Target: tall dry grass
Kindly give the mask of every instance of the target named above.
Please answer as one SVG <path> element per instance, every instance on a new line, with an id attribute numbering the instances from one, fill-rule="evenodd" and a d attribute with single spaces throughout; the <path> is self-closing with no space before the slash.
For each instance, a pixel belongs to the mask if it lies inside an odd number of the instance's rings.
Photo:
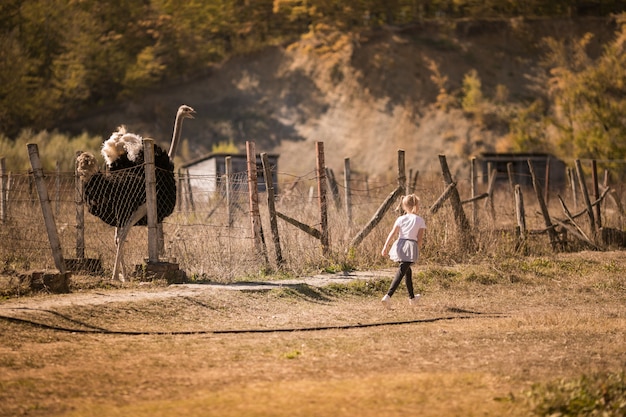
<path id="1" fill-rule="evenodd" d="M 253 243 L 245 173 L 239 173 L 231 202 L 232 224 L 228 225 L 228 212 L 223 190 L 201 192 L 202 185 L 191 194 L 182 189 L 178 209 L 164 221 L 164 250 L 162 259 L 177 262 L 190 279 L 226 282 L 262 276 L 295 276 L 323 271 L 331 272 L 392 267 L 392 263 L 379 252 L 398 212 L 391 209 L 358 246 L 350 248 L 351 240 L 370 220 L 381 204 L 396 186 L 395 182 L 380 182 L 357 177 L 351 185 L 352 221 L 348 221 L 343 196 L 345 190 L 340 184 L 338 201 L 329 190 L 327 198 L 330 251 L 324 255 L 320 241 L 280 219 L 277 224 L 283 263 L 278 265 L 265 194 L 259 194 L 259 201 L 266 256 L 256 250 Z M 479 258 L 503 258 L 527 255 L 546 255 L 554 252 L 546 234 L 529 233 L 520 251 L 515 231 L 516 221 L 513 195 L 507 184 L 498 184 L 494 193 L 493 206 L 486 199 L 463 205 L 472 230 L 459 230 L 449 202 L 435 214 L 429 214 L 429 208 L 445 189 L 440 175 L 434 172 L 421 175 L 415 189 L 421 200 L 421 214 L 426 218 L 427 232 L 420 262 L 447 265 L 466 262 Z M 55 269 L 38 200 L 31 177 L 24 174 L 11 177 L 7 201 L 6 221 L 0 230 L 0 259 L 5 273 L 41 268 Z M 65 259 L 77 257 L 77 209 L 73 175 L 69 173 L 46 173 L 47 184 Z M 320 213 L 314 173 L 281 181 L 275 204 L 278 211 L 314 228 L 320 229 Z M 85 208 L 85 257 L 101 259 L 106 275 L 110 275 L 115 255 L 114 229 L 88 213 Z M 135 227 L 130 234 L 124 250 L 128 270 L 144 263 L 147 256 L 147 232 L 145 227 Z M 546 229 L 533 189 L 524 189 L 527 228 L 532 231 Z M 621 229 L 624 222 L 616 204 L 608 199 L 601 205 L 603 225 Z M 570 235 L 561 250 L 589 249 L 588 245 Z M 563 218 L 563 211 L 555 195 L 550 195 L 549 208 L 552 217 Z M 469 198 L 469 185 L 460 181 L 458 188 L 462 201 Z M 586 216 L 580 216 L 576 222 L 591 237 L 590 225 Z M 475 246 L 467 247 L 461 236 L 469 231 Z M 214 177 L 194 177 L 194 184 L 214 182 Z M 563 189 L 561 197 L 573 207 L 571 192 Z M 484 192 L 487 185 L 479 184 L 478 194 Z M 581 208 L 580 196 L 577 209 Z"/>

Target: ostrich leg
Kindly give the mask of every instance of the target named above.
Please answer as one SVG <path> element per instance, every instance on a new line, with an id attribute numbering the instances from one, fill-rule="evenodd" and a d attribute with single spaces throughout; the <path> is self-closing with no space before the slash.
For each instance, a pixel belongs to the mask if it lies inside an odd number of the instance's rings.
<path id="1" fill-rule="evenodd" d="M 118 281 L 120 273 L 119 270 L 123 260 L 123 246 L 126 240 L 128 234 L 131 228 L 142 218 L 147 215 L 147 206 L 148 205 L 144 204 L 139 207 L 124 226 L 119 229 L 116 255 L 114 268 L 113 273 L 113 279 Z"/>
<path id="2" fill-rule="evenodd" d="M 119 262 L 121 266 L 122 271 L 121 272 L 121 276 L 118 277 L 120 281 L 126 281 L 126 279 L 125 279 L 127 275 L 126 266 L 124 261 L 123 252 L 120 252 L 119 255 L 120 259 Z M 116 227 L 115 229 L 115 233 L 116 255 L 116 259 L 117 257 L 117 248 L 120 241 L 119 237 L 122 229 L 121 227 Z"/>

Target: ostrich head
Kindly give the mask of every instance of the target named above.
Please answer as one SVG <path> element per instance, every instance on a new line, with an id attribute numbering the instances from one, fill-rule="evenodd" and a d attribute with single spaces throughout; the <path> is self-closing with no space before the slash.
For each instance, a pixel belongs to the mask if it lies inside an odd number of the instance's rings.
<path id="1" fill-rule="evenodd" d="M 187 105 L 181 105 L 178 110 L 177 113 L 177 119 L 181 118 L 181 119 L 185 118 L 194 119 L 194 116 L 196 113 L 194 109 Z"/>
<path id="2" fill-rule="evenodd" d="M 127 154 L 128 159 L 134 162 L 138 154 L 142 151 L 143 147 L 142 137 L 132 133 L 128 133 L 125 126 L 119 126 L 118 130 L 112 133 L 109 139 L 104 142 L 102 148 L 101 152 L 108 166 L 109 166 L 122 155 Z"/>
<path id="3" fill-rule="evenodd" d="M 97 162 L 95 156 L 91 153 L 87 152 L 83 152 L 77 156 L 77 162 L 76 160 L 77 167 L 76 169 L 78 174 L 86 180 L 87 180 L 93 175 L 98 172 L 98 167 Z"/>

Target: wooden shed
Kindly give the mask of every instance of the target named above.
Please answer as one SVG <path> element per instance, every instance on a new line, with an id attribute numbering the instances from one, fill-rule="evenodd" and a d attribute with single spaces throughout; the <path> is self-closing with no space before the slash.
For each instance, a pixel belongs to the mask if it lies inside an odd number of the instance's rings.
<path id="1" fill-rule="evenodd" d="M 230 156 L 231 164 L 231 171 L 233 187 L 240 191 L 247 191 L 248 187 L 247 178 L 247 156 L 243 154 L 211 153 L 204 156 L 188 162 L 181 166 L 189 176 L 189 181 L 193 191 L 210 194 L 220 189 L 220 185 L 226 172 L 226 158 Z M 264 171 L 260 154 L 256 155 L 258 192 L 266 192 Z M 279 155 L 273 154 L 266 154 L 271 168 L 273 185 L 276 193 L 278 192 L 277 171 Z"/>
<path id="2" fill-rule="evenodd" d="M 532 186 L 532 180 L 528 163 L 529 160 L 532 164 L 536 176 L 543 189 L 548 183 L 550 188 L 556 190 L 561 189 L 567 184 L 566 167 L 564 162 L 550 154 L 544 153 L 482 153 L 478 160 L 484 184 L 488 182 L 489 166 L 496 170 L 496 182 L 508 182 L 508 165 L 511 164 L 514 183 L 524 186 Z"/>

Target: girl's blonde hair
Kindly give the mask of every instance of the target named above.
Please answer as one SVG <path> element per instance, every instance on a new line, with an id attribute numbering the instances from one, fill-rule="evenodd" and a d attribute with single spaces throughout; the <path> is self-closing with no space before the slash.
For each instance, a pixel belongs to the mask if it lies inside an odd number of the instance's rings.
<path id="1" fill-rule="evenodd" d="M 415 212 L 416 210 L 419 206 L 419 202 L 420 200 L 418 196 L 414 194 L 410 194 L 404 196 L 401 201 L 397 208 L 398 211 L 401 207 L 404 211 L 411 213 Z"/>

